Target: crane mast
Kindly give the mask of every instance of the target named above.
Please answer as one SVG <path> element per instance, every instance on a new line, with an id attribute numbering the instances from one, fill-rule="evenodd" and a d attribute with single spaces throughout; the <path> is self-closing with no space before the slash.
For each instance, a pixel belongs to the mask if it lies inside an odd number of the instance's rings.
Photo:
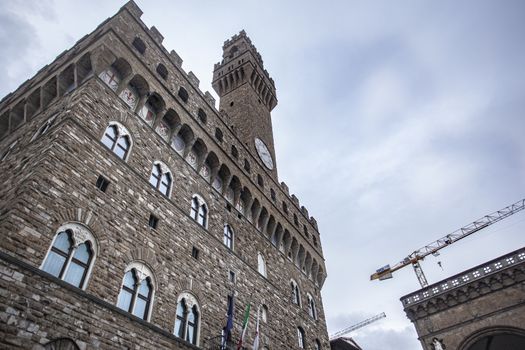
<path id="1" fill-rule="evenodd" d="M 525 207 L 525 199 L 521 200 L 493 213 L 487 215 L 439 239 L 415 251 L 393 266 L 387 265 L 382 267 L 370 276 L 371 281 L 377 279 L 382 280 L 392 278 L 392 273 L 408 265 L 412 265 L 421 287 L 427 287 L 428 283 L 419 262 L 429 255 L 434 254 L 440 250 L 466 237 L 487 227 L 512 215 L 524 209 Z"/>
<path id="2" fill-rule="evenodd" d="M 379 314 L 360 322 L 335 333 L 330 336 L 330 340 L 333 340 L 353 331 L 368 325 L 381 319 L 386 317 L 386 315 L 383 311 L 383 313 Z"/>

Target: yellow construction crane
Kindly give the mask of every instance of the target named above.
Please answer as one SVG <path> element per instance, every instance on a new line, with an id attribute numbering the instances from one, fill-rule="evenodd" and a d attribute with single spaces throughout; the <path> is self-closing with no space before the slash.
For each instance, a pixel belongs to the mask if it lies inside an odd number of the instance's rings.
<path id="1" fill-rule="evenodd" d="M 435 254 L 440 250 L 466 237 L 487 227 L 512 215 L 524 209 L 525 207 L 525 198 L 519 201 L 493 213 L 487 215 L 439 239 L 415 251 L 398 263 L 391 267 L 390 265 L 383 266 L 370 276 L 371 281 L 376 279 L 383 280 L 393 278 L 392 273 L 408 265 L 412 265 L 422 289 L 429 285 L 419 262 L 427 256 L 431 254 Z"/>

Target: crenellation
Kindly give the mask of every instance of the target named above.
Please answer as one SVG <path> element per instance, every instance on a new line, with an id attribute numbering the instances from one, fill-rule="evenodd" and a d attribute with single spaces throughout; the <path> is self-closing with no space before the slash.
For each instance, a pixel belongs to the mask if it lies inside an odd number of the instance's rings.
<path id="1" fill-rule="evenodd" d="M 122 6 L 119 12 L 125 9 L 126 10 L 128 10 L 132 15 L 138 19 L 140 19 L 143 13 L 143 12 L 135 2 L 136 1 L 131 0 L 126 3 L 126 4 Z"/>
<path id="2" fill-rule="evenodd" d="M 164 38 L 163 36 L 155 26 L 152 26 L 149 31 L 150 34 L 159 45 L 162 45 Z"/>
<path id="3" fill-rule="evenodd" d="M 205 99 L 206 99 L 210 106 L 213 106 L 211 107 L 215 108 L 215 102 L 216 102 L 214 97 L 213 96 L 209 91 L 206 91 L 204 94 Z"/>
<path id="4" fill-rule="evenodd" d="M 175 50 L 171 50 L 169 54 L 172 62 L 174 65 L 180 68 L 182 67 L 183 60 L 182 59 L 177 53 Z"/>
<path id="5" fill-rule="evenodd" d="M 191 71 L 187 74 L 188 78 L 197 90 L 202 93 L 199 89 L 200 80 L 199 82 L 199 80 L 192 71 Z"/>

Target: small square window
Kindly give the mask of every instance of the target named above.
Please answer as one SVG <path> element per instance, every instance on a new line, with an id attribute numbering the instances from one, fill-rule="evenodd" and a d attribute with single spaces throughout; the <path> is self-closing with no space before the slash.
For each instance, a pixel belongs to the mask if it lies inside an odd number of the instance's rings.
<path id="1" fill-rule="evenodd" d="M 236 274 L 235 272 L 230 270 L 228 276 L 229 282 L 234 283 L 235 283 L 236 279 Z"/>
<path id="2" fill-rule="evenodd" d="M 226 208 L 230 213 L 232 209 L 232 207 L 228 202 L 226 205 Z"/>
<path id="3" fill-rule="evenodd" d="M 155 216 L 152 214 L 150 214 L 148 226 L 154 229 L 156 229 L 157 228 L 159 219 Z"/>
<path id="4" fill-rule="evenodd" d="M 192 248 L 192 254 L 191 254 L 193 258 L 197 260 L 199 257 L 200 250 L 194 246 Z"/>
<path id="5" fill-rule="evenodd" d="M 105 193 L 110 183 L 106 178 L 101 175 L 99 175 L 96 182 L 96 187 L 101 191 Z"/>

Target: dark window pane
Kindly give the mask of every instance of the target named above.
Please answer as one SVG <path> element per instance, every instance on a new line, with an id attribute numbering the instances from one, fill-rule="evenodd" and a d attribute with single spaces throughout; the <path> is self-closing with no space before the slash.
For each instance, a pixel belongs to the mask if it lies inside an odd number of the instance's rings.
<path id="1" fill-rule="evenodd" d="M 157 165 L 154 165 L 152 170 L 152 174 L 157 175 L 155 176 L 160 177 L 161 171 L 160 167 L 157 163 Z"/>
<path id="2" fill-rule="evenodd" d="M 181 338 L 185 335 L 183 333 L 184 329 L 183 324 L 183 320 L 177 317 L 175 324 L 174 334 L 178 337 Z"/>
<path id="3" fill-rule="evenodd" d="M 109 138 L 105 135 L 104 136 L 102 139 L 102 142 L 107 148 L 112 149 L 112 148 L 114 144 L 114 140 L 113 140 Z"/>
<path id="4" fill-rule="evenodd" d="M 191 325 L 188 325 L 187 335 L 186 340 L 187 341 L 191 343 L 194 343 L 193 339 L 194 337 L 195 327 Z"/>
<path id="5" fill-rule="evenodd" d="M 72 242 L 71 241 L 68 233 L 64 231 L 59 234 L 55 240 L 53 247 L 67 254 L 68 254 Z"/>
<path id="6" fill-rule="evenodd" d="M 112 125 L 113 126 L 110 126 L 106 129 L 105 134 L 109 137 L 116 140 L 117 130 L 116 126 Z"/>
<path id="7" fill-rule="evenodd" d="M 124 159 L 126 155 L 126 150 L 123 149 L 119 146 L 117 146 L 114 150 L 114 152 L 119 158 Z"/>
<path id="8" fill-rule="evenodd" d="M 150 177 L 149 181 L 151 185 L 155 187 L 155 188 L 157 187 L 159 182 L 159 178 L 154 174 L 153 173 Z"/>
<path id="9" fill-rule="evenodd" d="M 129 312 L 130 307 L 132 299 L 132 293 L 123 289 L 122 289 L 120 293 L 118 298 L 117 307 L 118 307 L 128 312 Z"/>
<path id="10" fill-rule="evenodd" d="M 77 287 L 81 287 L 80 285 L 85 272 L 86 268 L 73 261 L 69 264 L 64 280 L 65 281 Z"/>
<path id="11" fill-rule="evenodd" d="M 58 277 L 67 259 L 63 256 L 51 251 L 46 259 L 42 269 L 56 277 Z"/>
<path id="12" fill-rule="evenodd" d="M 147 301 L 140 298 L 137 298 L 135 303 L 135 307 L 133 313 L 134 315 L 143 319 L 146 319 L 146 311 Z"/>
<path id="13" fill-rule="evenodd" d="M 73 257 L 83 263 L 86 264 L 88 263 L 91 256 L 91 251 L 87 243 L 82 243 L 84 244 L 79 245 L 76 250 Z"/>
<path id="14" fill-rule="evenodd" d="M 118 144 L 123 150 L 127 150 L 129 148 L 129 144 L 130 144 L 127 136 L 123 136 L 118 139 Z"/>
<path id="15" fill-rule="evenodd" d="M 127 287 L 132 290 L 134 290 L 136 281 L 132 269 L 125 274 L 124 279 L 123 285 Z"/>
<path id="16" fill-rule="evenodd" d="M 159 187 L 159 191 L 167 196 L 169 192 L 169 188 L 165 183 L 161 183 Z"/>
<path id="17" fill-rule="evenodd" d="M 139 295 L 141 295 L 145 297 L 145 298 L 149 298 L 150 288 L 149 282 L 147 280 L 143 280 L 140 285 L 139 291 Z"/>

